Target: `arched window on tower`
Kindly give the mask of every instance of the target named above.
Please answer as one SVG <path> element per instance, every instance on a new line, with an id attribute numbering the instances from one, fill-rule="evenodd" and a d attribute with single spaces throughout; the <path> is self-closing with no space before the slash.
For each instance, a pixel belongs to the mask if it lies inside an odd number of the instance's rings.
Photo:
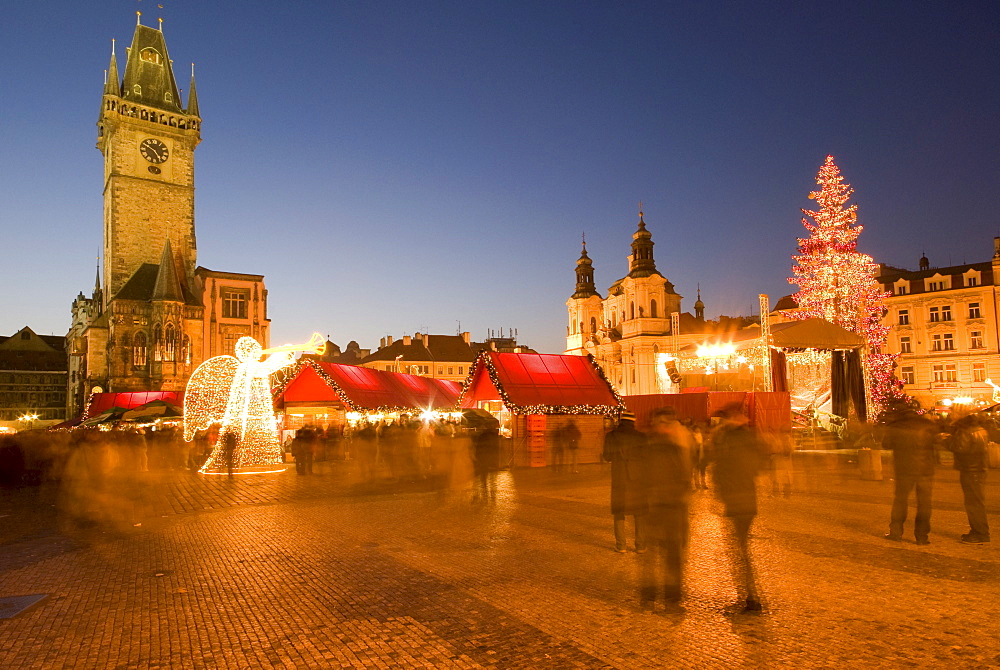
<path id="1" fill-rule="evenodd" d="M 134 366 L 145 366 L 147 363 L 147 338 L 144 332 L 141 331 L 136 333 L 133 342 L 133 355 L 132 357 Z"/>
<path id="2" fill-rule="evenodd" d="M 579 324 L 579 331 L 582 335 L 585 331 L 584 330 L 584 322 L 581 321 Z"/>
<path id="3" fill-rule="evenodd" d="M 161 362 L 163 359 L 163 330 L 159 323 L 154 326 L 153 337 L 153 362 Z"/>
<path id="4" fill-rule="evenodd" d="M 186 365 L 190 365 L 192 360 L 191 347 L 190 339 L 187 335 L 183 335 L 181 342 L 180 360 Z"/>
<path id="5" fill-rule="evenodd" d="M 173 324 L 168 323 L 164 332 L 164 343 L 163 347 L 164 353 L 163 360 L 171 362 L 175 361 L 176 349 L 176 331 Z"/>
<path id="6" fill-rule="evenodd" d="M 597 324 L 596 317 L 591 317 L 590 321 L 590 325 L 591 333 L 596 333 L 597 331 Z"/>
<path id="7" fill-rule="evenodd" d="M 631 319 L 635 319 L 635 307 L 634 302 L 630 302 L 629 305 L 629 318 Z"/>
<path id="8" fill-rule="evenodd" d="M 657 304 L 655 299 L 651 299 L 650 304 L 650 318 L 657 318 L 658 315 L 657 310 Z"/>

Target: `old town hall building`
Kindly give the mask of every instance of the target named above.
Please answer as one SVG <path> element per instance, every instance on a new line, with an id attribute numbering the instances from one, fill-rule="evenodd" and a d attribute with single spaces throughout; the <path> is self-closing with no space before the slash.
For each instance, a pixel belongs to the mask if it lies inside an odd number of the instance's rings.
<path id="1" fill-rule="evenodd" d="M 97 124 L 97 147 L 104 157 L 103 186 L 103 264 L 89 298 L 80 293 L 72 305 L 72 324 L 66 340 L 69 354 L 68 415 L 78 416 L 92 391 L 181 391 L 194 368 L 207 357 L 232 352 L 235 340 L 246 334 L 268 346 L 267 294 L 262 275 L 220 272 L 198 266 L 194 214 L 194 155 L 201 138 L 201 120 L 193 70 L 186 105 L 182 102 L 162 30 L 137 24 L 121 78 L 113 48 Z"/>

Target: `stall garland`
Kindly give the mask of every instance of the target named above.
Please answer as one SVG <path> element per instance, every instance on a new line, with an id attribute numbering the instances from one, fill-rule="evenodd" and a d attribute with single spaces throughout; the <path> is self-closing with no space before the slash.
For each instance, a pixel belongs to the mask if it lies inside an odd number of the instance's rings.
<path id="1" fill-rule="evenodd" d="M 510 411 L 516 414 L 560 414 L 617 416 L 623 411 L 624 403 L 618 392 L 610 383 L 604 373 L 591 354 L 587 354 L 586 357 L 613 394 L 618 404 L 614 406 L 608 405 L 519 405 L 512 400 L 501 384 L 498 372 L 488 352 L 482 352 L 474 363 L 467 381 L 460 393 L 457 406 L 461 407 L 464 399 L 470 388 L 480 366 L 484 364 L 494 386 L 497 390 L 505 407 Z"/>

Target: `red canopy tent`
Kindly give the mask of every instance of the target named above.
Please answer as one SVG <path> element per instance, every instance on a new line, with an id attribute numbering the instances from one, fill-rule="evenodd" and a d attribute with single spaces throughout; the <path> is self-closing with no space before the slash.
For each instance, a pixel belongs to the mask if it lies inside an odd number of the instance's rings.
<path id="1" fill-rule="evenodd" d="M 454 410 L 461 388 L 457 382 L 377 370 L 364 367 L 308 360 L 301 363 L 295 373 L 276 390 L 276 401 L 286 406 L 299 403 L 321 404 L 326 403 L 341 403 L 352 412 L 408 412 L 424 410 Z"/>
<path id="2" fill-rule="evenodd" d="M 92 395 L 81 420 L 92 418 L 113 407 L 118 407 L 128 410 L 136 408 L 153 401 L 160 400 L 182 408 L 183 404 L 183 391 L 162 391 L 158 392 L 131 392 L 109 393 L 97 393 Z"/>
<path id="3" fill-rule="evenodd" d="M 462 408 L 478 407 L 484 401 L 501 400 L 509 411 L 516 414 L 596 414 L 615 415 L 621 410 L 623 402 L 590 356 L 523 353 L 504 353 L 484 351 L 479 356 L 473 366 L 460 402 Z"/>
<path id="4" fill-rule="evenodd" d="M 473 366 L 459 402 L 461 408 L 487 408 L 500 418 L 504 433 L 513 438 L 511 461 L 514 465 L 542 466 L 552 461 L 552 446 L 559 430 L 573 422 L 581 433 L 577 456 L 580 463 L 599 461 L 605 429 L 605 417 L 617 415 L 623 407 L 621 399 L 591 356 L 586 356 L 484 351 L 479 356 Z"/>

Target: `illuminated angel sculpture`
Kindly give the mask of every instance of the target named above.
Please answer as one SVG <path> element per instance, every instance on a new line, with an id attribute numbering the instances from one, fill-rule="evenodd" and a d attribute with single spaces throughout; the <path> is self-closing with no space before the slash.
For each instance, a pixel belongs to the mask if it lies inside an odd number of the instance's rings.
<path id="1" fill-rule="evenodd" d="M 195 370 L 188 382 L 184 400 L 184 441 L 191 441 L 197 431 L 204 430 L 215 424 L 220 424 L 220 437 L 200 473 L 225 473 L 229 465 L 221 436 L 232 432 L 236 437 L 236 447 L 232 457 L 232 467 L 243 472 L 259 472 L 276 469 L 282 462 L 282 449 L 278 435 L 269 380 L 271 374 L 293 363 L 292 353 L 296 351 L 324 352 L 325 344 L 321 336 L 316 332 L 306 345 L 289 345 L 263 350 L 258 342 L 250 337 L 240 337 L 235 346 L 235 356 L 217 356 L 206 360 Z"/>

